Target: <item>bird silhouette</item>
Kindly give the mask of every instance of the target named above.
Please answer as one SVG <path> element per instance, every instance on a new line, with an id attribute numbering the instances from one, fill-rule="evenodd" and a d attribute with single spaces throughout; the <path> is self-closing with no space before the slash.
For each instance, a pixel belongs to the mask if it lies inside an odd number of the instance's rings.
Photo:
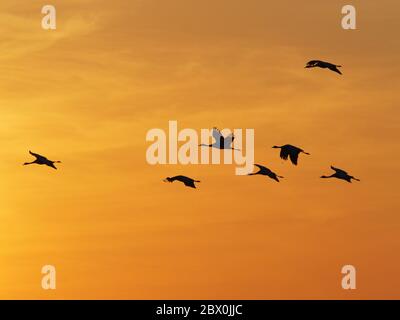
<path id="1" fill-rule="evenodd" d="M 272 179 L 280 183 L 279 178 L 285 178 L 281 176 L 280 176 L 273 172 L 268 168 L 267 168 L 264 166 L 257 164 L 253 164 L 260 169 L 258 170 L 260 171 L 256 171 L 258 172 L 247 174 L 250 175 L 263 175 L 267 176 Z"/>
<path id="2" fill-rule="evenodd" d="M 197 180 L 181 175 L 177 175 L 179 176 L 169 177 L 168 177 L 162 181 L 166 182 L 170 182 L 171 183 L 175 181 L 179 181 L 183 183 L 184 183 L 185 186 L 193 188 L 196 188 L 195 182 L 201 182 Z"/>
<path id="3" fill-rule="evenodd" d="M 317 67 L 325 69 L 326 68 L 339 74 L 342 75 L 341 71 L 337 68 L 341 67 L 340 65 L 336 65 L 331 63 L 318 60 L 311 60 L 306 64 L 305 68 L 313 68 Z"/>
<path id="4" fill-rule="evenodd" d="M 57 163 L 61 163 L 61 161 L 52 161 L 43 156 L 39 155 L 30 151 L 29 152 L 32 156 L 36 157 L 36 160 L 31 162 L 25 162 L 24 165 L 36 164 L 41 165 L 46 165 L 52 168 L 57 170 L 57 167 L 53 164 Z"/>
<path id="5" fill-rule="evenodd" d="M 279 146 L 274 146 L 271 148 L 279 148 L 281 149 L 280 156 L 283 160 L 287 160 L 288 158 L 289 157 L 291 161 L 294 165 L 297 165 L 298 161 L 298 157 L 300 153 L 303 153 L 307 155 L 311 155 L 309 153 L 299 148 L 289 144 L 285 144 L 287 145 Z"/>
<path id="6" fill-rule="evenodd" d="M 350 183 L 352 182 L 352 180 L 360 181 L 360 180 L 352 176 L 351 176 L 345 171 L 341 169 L 331 166 L 331 169 L 335 171 L 335 173 L 329 176 L 324 176 L 326 175 L 321 176 L 321 178 L 335 178 L 339 179 L 344 180 Z"/>
<path id="7" fill-rule="evenodd" d="M 218 128 L 214 127 L 213 130 L 212 134 L 215 141 L 213 144 L 201 144 L 198 146 L 202 146 L 220 149 L 225 149 L 240 150 L 233 147 L 232 148 L 232 144 L 235 138 L 233 134 L 228 135 L 230 136 L 225 137 L 223 136 Z"/>

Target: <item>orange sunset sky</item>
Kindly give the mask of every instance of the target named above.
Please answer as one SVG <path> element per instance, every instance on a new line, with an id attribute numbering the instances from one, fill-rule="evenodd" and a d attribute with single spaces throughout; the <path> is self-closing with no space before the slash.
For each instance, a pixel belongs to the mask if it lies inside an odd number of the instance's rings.
<path id="1" fill-rule="evenodd" d="M 0 4 L 0 113 L 2 124 L 0 128 L 0 299 L 9 299 L 343 299 L 400 298 L 400 222 L 398 188 L 400 152 L 399 143 L 400 2 L 393 0 L 372 1 L 268 0 L 78 0 L 26 1 L 2 0 Z M 265 177 L 235 176 L 234 165 L 179 165 L 151 166 L 146 161 L 146 132 L 153 128 L 167 129 L 169 120 L 177 120 L 180 128 L 251 128 L 255 130 L 255 160 L 286 177 L 279 184 Z M 273 145 L 296 144 L 312 154 L 301 157 L 297 167 L 281 160 Z M 57 31 L 46 31 L 41 28 L 41 7 L 51 3 L 57 8 Z M 351 184 L 338 180 L 321 180 L 321 174 L 331 174 L 330 164 L 345 169 L 362 180 Z M 348 3 L 357 8 L 357 30 L 342 30 L 340 9 Z M 341 267 L 348 263 L 357 268 L 357 290 L 341 289 Z M 57 268 L 57 289 L 46 291 L 41 288 L 41 267 L 48 264 Z M 27 150 L 43 154 L 54 160 L 62 160 L 58 170 L 40 166 L 21 166 L 32 159 Z M 162 182 L 163 177 L 184 174 L 202 181 L 196 190 Z M 343 76 L 323 69 L 304 69 L 305 62 L 312 59 L 321 59 L 342 65 Z"/>

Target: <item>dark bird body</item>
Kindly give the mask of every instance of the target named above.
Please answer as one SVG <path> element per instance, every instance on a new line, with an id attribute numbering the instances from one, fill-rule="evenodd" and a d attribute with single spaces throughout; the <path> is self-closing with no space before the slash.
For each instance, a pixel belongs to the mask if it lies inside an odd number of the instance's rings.
<path id="1" fill-rule="evenodd" d="M 195 183 L 196 182 L 201 182 L 185 176 L 179 175 L 177 176 L 172 177 L 168 177 L 163 181 L 168 182 L 170 182 L 171 183 L 175 181 L 179 181 L 183 183 L 184 183 L 185 186 L 193 188 L 196 188 Z"/>
<path id="2" fill-rule="evenodd" d="M 40 155 L 29 151 L 30 154 L 36 158 L 36 160 L 32 162 L 27 162 L 23 164 L 26 165 L 35 164 L 42 165 L 46 165 L 54 169 L 58 169 L 57 168 L 54 164 L 57 163 L 61 163 L 61 161 L 52 161 L 43 156 Z"/>
<path id="3" fill-rule="evenodd" d="M 341 71 L 338 68 L 342 67 L 340 65 L 336 65 L 331 63 L 318 60 L 310 60 L 305 67 L 306 68 L 313 68 L 317 67 L 325 69 L 328 68 L 328 69 L 341 75 L 342 75 Z"/>
<path id="4" fill-rule="evenodd" d="M 226 137 L 224 137 L 221 133 L 219 129 L 214 127 L 213 130 L 212 134 L 215 141 L 213 144 L 200 144 L 199 146 L 209 147 L 213 148 L 222 149 L 226 149 L 239 150 L 234 148 L 233 148 L 232 144 L 235 138 L 236 137 L 232 134 L 231 134 Z"/>
<path id="5" fill-rule="evenodd" d="M 283 178 L 283 177 L 278 175 L 269 169 L 264 166 L 257 164 L 253 164 L 259 168 L 259 172 L 258 170 L 257 172 L 248 174 L 249 175 L 263 175 L 267 176 L 272 179 L 280 183 L 279 178 Z"/>
<path id="6" fill-rule="evenodd" d="M 321 178 L 335 178 L 339 179 L 344 180 L 350 183 L 352 182 L 352 180 L 360 181 L 360 180 L 352 176 L 351 176 L 345 171 L 341 169 L 331 166 L 331 169 L 335 171 L 335 173 L 329 176 L 324 176 L 326 175 L 321 176 Z"/>
<path id="7" fill-rule="evenodd" d="M 287 144 L 283 146 L 274 146 L 271 148 L 277 148 L 281 149 L 280 156 L 283 160 L 288 160 L 289 157 L 291 161 L 294 165 L 297 165 L 298 161 L 298 157 L 300 153 L 303 153 L 307 155 L 311 155 L 310 154 L 299 148 L 289 144 Z"/>

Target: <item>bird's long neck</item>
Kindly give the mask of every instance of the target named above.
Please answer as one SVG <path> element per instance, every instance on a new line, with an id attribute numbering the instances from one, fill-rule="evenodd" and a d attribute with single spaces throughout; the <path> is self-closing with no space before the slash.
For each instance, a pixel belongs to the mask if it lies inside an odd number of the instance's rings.
<path id="1" fill-rule="evenodd" d="M 210 144 L 200 144 L 199 146 L 211 147 L 214 145 Z"/>
<path id="2" fill-rule="evenodd" d="M 333 178 L 334 176 L 335 175 L 327 176 L 323 175 L 325 176 L 321 176 L 321 178 Z"/>
<path id="3" fill-rule="evenodd" d="M 29 162 L 25 162 L 24 165 L 36 164 L 34 163 L 36 163 L 36 159 L 35 161 Z"/>

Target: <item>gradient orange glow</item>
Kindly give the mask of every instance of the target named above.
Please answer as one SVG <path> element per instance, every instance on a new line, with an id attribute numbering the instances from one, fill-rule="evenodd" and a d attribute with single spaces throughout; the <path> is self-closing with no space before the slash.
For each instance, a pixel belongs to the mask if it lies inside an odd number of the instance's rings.
<path id="1" fill-rule="evenodd" d="M 398 188 L 400 152 L 399 143 L 400 2 L 393 0 L 371 1 L 351 0 L 358 13 L 358 30 L 345 32 L 340 25 L 343 1 L 195 0 L 84 0 L 52 0 L 57 9 L 57 31 L 41 30 L 41 7 L 47 3 L 36 0 L 21 2 L 3 0 L 0 4 L 2 27 L 0 31 L 0 114 L 2 120 L 0 158 L 0 299 L 41 299 L 261 299 L 400 298 L 400 224 Z M 146 163 L 146 132 L 153 128 L 167 129 L 169 120 L 177 120 L 181 128 L 255 128 L 256 163 L 264 164 L 286 177 L 280 184 L 262 177 L 235 177 L 233 165 L 151 166 Z M 286 143 L 297 145 L 312 153 L 310 157 L 302 157 L 298 168 L 281 161 L 272 146 Z M 329 165 L 342 167 L 361 179 L 360 184 L 320 180 L 319 176 L 330 172 Z M 23 167 L 22 163 L 31 159 L 28 149 L 63 162 L 57 171 L 39 166 Z M 357 291 L 341 290 L 341 266 L 352 263 L 357 269 Z M 161 179 L 175 174 L 185 174 L 202 180 L 198 190 L 185 189 L 179 184 L 164 184 Z M 57 291 L 44 291 L 41 287 L 41 267 L 52 263 L 57 269 Z M 343 65 L 343 76 L 324 70 L 304 69 L 305 62 L 312 59 L 322 59 Z"/>

